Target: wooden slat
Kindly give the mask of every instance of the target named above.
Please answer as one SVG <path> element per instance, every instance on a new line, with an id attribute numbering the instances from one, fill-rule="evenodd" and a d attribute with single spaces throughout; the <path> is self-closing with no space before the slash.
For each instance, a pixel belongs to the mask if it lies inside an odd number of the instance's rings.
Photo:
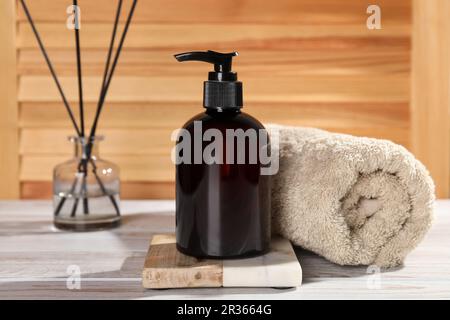
<path id="1" fill-rule="evenodd" d="M 403 47 L 395 46 L 389 47 L 331 50 L 322 49 L 296 50 L 273 51 L 257 50 L 242 50 L 234 63 L 235 69 L 239 71 L 239 77 L 245 77 L 257 75 L 263 77 L 274 77 L 316 75 L 350 75 L 409 74 L 410 69 L 409 44 Z M 125 49 L 122 55 L 116 72 L 117 76 L 125 75 L 130 76 L 178 76 L 197 75 L 201 73 L 201 67 L 195 63 L 185 63 L 182 68 L 173 57 L 174 50 L 164 50 L 158 51 Z M 20 51 L 18 66 L 18 74 L 23 75 L 48 75 L 48 69 L 44 62 L 42 55 L 37 49 L 24 49 Z M 59 75 L 74 76 L 76 71 L 74 50 L 60 49 L 49 50 L 49 54 Z M 103 73 L 106 50 L 83 50 L 83 75 L 99 75 Z"/>
<path id="2" fill-rule="evenodd" d="M 408 76 L 400 75 L 386 76 L 382 75 L 369 77 L 362 75 L 353 76 L 319 75 L 298 77 L 281 77 L 268 79 L 264 77 L 240 77 L 245 83 L 245 103 L 252 102 L 367 102 L 408 102 L 409 96 Z M 179 103 L 190 102 L 201 103 L 202 91 L 202 83 L 205 76 L 199 74 L 198 76 L 174 77 L 117 77 L 112 81 L 107 101 L 112 102 L 175 102 Z M 60 98 L 51 77 L 24 76 L 20 79 L 19 102 L 59 102 Z M 85 77 L 84 82 L 85 102 L 97 102 L 101 77 Z M 76 79 L 72 77 L 60 77 L 61 82 L 70 101 L 77 101 Z"/>
<path id="3" fill-rule="evenodd" d="M 154 130 L 142 130 L 145 134 L 138 132 L 130 133 L 126 130 L 111 130 L 110 137 L 119 136 L 119 140 L 102 150 L 102 154 L 105 154 L 105 158 L 117 163 L 121 169 L 121 177 L 123 181 L 174 181 L 174 167 L 170 159 L 170 150 L 173 144 L 170 140 L 168 131 L 165 139 L 163 134 L 158 137 Z M 54 141 L 56 137 L 63 137 L 64 130 L 29 130 L 23 132 L 22 154 L 21 181 L 51 181 L 51 173 L 54 166 L 70 158 L 70 148 L 63 138 L 58 144 Z M 367 127 L 362 126 L 357 128 L 330 127 L 325 129 L 338 132 L 389 139 L 408 147 L 409 143 L 408 136 L 408 128 L 401 128 L 389 126 L 379 127 L 375 126 Z"/>
<path id="4" fill-rule="evenodd" d="M 344 1 L 326 0 L 289 0 L 267 1 L 262 4 L 260 0 L 238 0 L 216 1 L 194 0 L 155 0 L 151 1 L 139 1 L 134 19 L 135 23 L 159 22 L 165 23 L 184 22 L 226 22 L 249 23 L 259 22 L 264 23 L 287 23 L 336 24 L 359 23 L 366 20 L 366 7 L 374 2 L 367 0 L 348 0 Z M 66 21 L 66 8 L 70 2 L 50 0 L 34 0 L 29 3 L 30 10 L 37 21 Z M 113 6 L 111 0 L 80 0 L 79 4 L 82 11 L 82 21 L 91 22 L 111 22 L 114 16 L 115 4 Z M 409 23 L 411 7 L 409 0 L 377 0 L 376 3 L 383 9 L 383 23 Z M 20 21 L 25 21 L 25 17 L 21 9 L 18 16 Z M 128 8 L 130 1 L 125 1 L 124 8 Z M 124 14 L 129 10 L 124 10 Z"/>
<path id="5" fill-rule="evenodd" d="M 450 195 L 450 136 L 449 127 L 450 95 L 449 91 L 450 85 L 450 64 L 449 60 L 450 52 L 450 23 L 448 16 L 450 9 L 450 2 L 446 0 L 431 0 L 427 1 L 413 0 L 414 12 L 412 64 L 412 92 L 411 99 L 412 147 L 415 154 L 428 168 L 435 182 L 437 197 L 446 198 Z"/>
<path id="6" fill-rule="evenodd" d="M 330 26 L 316 25 L 248 24 L 244 26 L 236 24 L 136 24 L 131 26 L 126 42 L 126 48 L 142 48 L 184 50 L 188 49 L 237 50 L 256 48 L 268 50 L 273 49 L 298 49 L 317 46 L 336 47 L 362 47 L 367 46 L 374 47 L 381 42 L 389 41 L 391 45 L 401 45 L 409 41 L 410 29 L 409 25 L 395 25 L 374 31 L 367 29 L 364 19 L 359 23 L 348 25 L 335 25 Z M 65 24 L 41 23 L 38 27 L 46 46 L 50 48 L 72 48 L 74 43 Z M 107 48 L 110 38 L 111 28 L 110 24 L 84 23 L 82 27 L 83 33 L 90 36 L 81 38 L 81 44 L 83 48 Z M 30 27 L 24 21 L 18 24 L 18 33 L 17 44 L 20 49 L 37 47 L 36 41 Z"/>
<path id="7" fill-rule="evenodd" d="M 141 181 L 164 182 L 174 181 L 175 175 L 175 168 L 170 159 L 170 155 L 150 155 L 142 155 L 138 156 L 126 155 L 118 155 L 116 156 L 109 156 L 105 159 L 112 161 L 118 165 L 120 169 L 120 176 L 122 181 Z M 51 181 L 53 168 L 58 164 L 67 160 L 71 157 L 52 155 L 24 155 L 21 161 L 22 162 L 20 176 L 20 181 Z"/>
<path id="8" fill-rule="evenodd" d="M 305 125 L 325 127 L 354 127 L 389 126 L 403 128 L 408 127 L 409 119 L 409 104 L 388 102 L 383 103 L 273 103 L 247 102 L 242 111 L 252 115 L 262 122 L 279 122 L 292 125 Z M 188 119 L 205 110 L 199 103 L 183 103 L 179 104 L 154 102 L 156 103 L 109 103 L 105 105 L 100 124 L 100 128 L 109 129 L 150 129 L 154 128 L 171 129 L 180 128 Z M 29 102 L 20 104 L 20 128 L 72 128 L 67 113 L 61 103 L 40 103 Z M 86 105 L 87 124 L 91 124 L 96 105 L 91 103 Z M 76 108 L 73 113 L 78 116 Z"/>
<path id="9" fill-rule="evenodd" d="M 15 20 L 15 1 L 11 0 L 4 0 L 0 2 L 0 40 L 1 44 L 0 55 L 0 146 L 0 175 L 1 179 L 0 186 L 0 198 L 7 199 L 19 198 L 19 183 L 18 174 L 19 170 L 18 143 L 18 111 L 16 94 L 17 90 L 16 85 L 17 81 L 16 74 Z"/>
<path id="10" fill-rule="evenodd" d="M 173 182 L 139 182 L 134 181 L 132 182 L 121 182 L 121 199 L 175 199 L 175 186 Z M 21 183 L 21 197 L 24 199 L 52 199 L 52 182 L 48 181 L 25 181 Z"/>
<path id="11" fill-rule="evenodd" d="M 300 126 L 311 126 L 339 132 L 389 139 L 409 147 L 409 108 L 407 103 L 310 103 L 290 104 L 254 103 L 244 107 L 243 111 L 252 115 L 264 123 L 275 123 Z M 156 153 L 167 152 L 172 130 L 179 128 L 192 116 L 204 110 L 197 104 L 113 104 L 106 106 L 103 116 L 99 133 L 105 135 L 107 139 L 102 144 L 102 153 L 113 153 L 128 152 L 142 154 L 152 152 Z M 64 137 L 72 133 L 66 113 L 62 105 L 56 103 L 48 104 L 25 103 L 21 107 L 22 147 L 23 153 L 64 151 L 69 152 L 69 146 Z M 87 105 L 87 113 L 90 121 L 95 105 Z M 159 139 L 154 140 L 152 130 L 157 134 Z"/>
<path id="12" fill-rule="evenodd" d="M 105 133 L 109 140 L 101 143 L 101 154 L 106 156 L 115 155 L 148 155 L 167 156 L 168 161 L 171 149 L 174 143 L 170 139 L 171 133 L 171 129 L 161 130 L 152 129 L 146 130 L 134 130 L 106 129 L 101 133 Z M 57 129 L 30 129 L 22 131 L 21 137 L 20 152 L 23 155 L 70 155 L 73 151 L 73 146 L 68 143 L 65 138 L 70 133 L 67 129 L 63 130 Z M 336 132 L 347 133 L 359 136 L 365 136 L 388 139 L 401 144 L 407 147 L 409 146 L 408 135 L 408 127 L 398 128 L 392 129 L 392 126 L 374 126 L 368 127 L 363 124 L 352 127 L 346 127 L 340 123 L 335 127 L 331 125 L 327 126 L 322 126 L 312 123 L 308 124 L 304 124 Z M 292 125 L 298 125 L 293 121 L 271 121 L 274 123 Z"/>
<path id="13" fill-rule="evenodd" d="M 170 151 L 174 143 L 170 140 L 172 129 L 167 128 L 161 129 L 151 128 L 153 129 L 103 129 L 101 133 L 106 137 L 105 141 L 99 142 L 100 153 L 106 155 L 146 155 L 150 154 L 155 155 L 166 155 L 170 156 Z M 67 141 L 67 137 L 74 134 L 73 130 L 69 129 L 21 129 L 20 150 L 21 155 L 31 154 L 38 155 L 67 155 L 73 153 L 73 144 Z"/>

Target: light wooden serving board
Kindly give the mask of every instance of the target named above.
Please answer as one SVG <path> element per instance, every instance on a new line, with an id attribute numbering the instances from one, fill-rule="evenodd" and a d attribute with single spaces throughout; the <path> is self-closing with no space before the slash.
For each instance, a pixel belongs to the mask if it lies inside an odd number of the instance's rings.
<path id="1" fill-rule="evenodd" d="M 257 257 L 243 259 L 223 260 L 199 259 L 182 254 L 176 248 L 175 234 L 158 234 L 153 237 L 146 258 L 143 271 L 143 287 L 150 289 L 208 287 L 293 287 L 300 286 L 302 281 L 302 270 L 291 244 L 288 240 L 281 238 L 273 238 L 270 251 L 264 255 Z"/>

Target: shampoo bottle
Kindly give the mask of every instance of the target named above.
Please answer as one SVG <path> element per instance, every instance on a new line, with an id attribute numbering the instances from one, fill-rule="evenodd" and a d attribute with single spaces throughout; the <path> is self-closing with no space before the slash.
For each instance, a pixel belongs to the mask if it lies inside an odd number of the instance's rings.
<path id="1" fill-rule="evenodd" d="M 236 52 L 227 54 L 210 51 L 204 52 L 190 52 L 174 55 L 178 61 L 201 61 L 214 65 L 214 71 L 209 72 L 208 80 L 204 82 L 203 105 L 205 112 L 196 115 L 185 124 L 177 139 L 176 154 L 184 160 L 176 163 L 176 238 L 178 250 L 185 254 L 197 257 L 216 258 L 232 258 L 253 256 L 265 253 L 270 246 L 270 197 L 269 176 L 261 174 L 262 165 L 259 152 L 264 145 L 263 141 L 268 142 L 268 136 L 262 124 L 254 118 L 241 111 L 243 105 L 242 82 L 237 81 L 237 74 L 232 71 L 232 59 L 237 56 Z"/>

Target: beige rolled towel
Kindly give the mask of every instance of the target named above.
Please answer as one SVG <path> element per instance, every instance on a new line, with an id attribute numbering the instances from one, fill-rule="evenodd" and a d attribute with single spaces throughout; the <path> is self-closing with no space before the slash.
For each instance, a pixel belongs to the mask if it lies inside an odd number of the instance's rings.
<path id="1" fill-rule="evenodd" d="M 393 267 L 401 264 L 406 256 L 423 238 L 430 226 L 432 219 L 434 196 L 434 184 L 425 167 L 405 148 L 390 141 L 331 133 L 317 129 L 268 125 L 269 130 L 279 130 L 280 169 L 272 179 L 272 215 L 274 231 L 289 239 L 295 244 L 312 251 L 335 263 L 343 265 L 370 265 L 375 264 L 380 267 Z"/>

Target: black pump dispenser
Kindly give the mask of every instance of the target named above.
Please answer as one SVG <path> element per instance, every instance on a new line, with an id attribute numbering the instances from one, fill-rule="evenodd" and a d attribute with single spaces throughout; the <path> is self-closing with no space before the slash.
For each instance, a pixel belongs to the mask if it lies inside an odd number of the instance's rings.
<path id="1" fill-rule="evenodd" d="M 243 105 L 243 97 L 242 82 L 237 81 L 237 73 L 232 71 L 232 61 L 233 57 L 237 56 L 238 52 L 222 53 L 209 50 L 207 51 L 198 51 L 176 54 L 175 57 L 179 62 L 190 61 L 200 61 L 214 64 L 214 71 L 209 72 L 208 79 L 209 80 L 204 82 L 203 105 L 205 108 L 220 109 L 240 109 Z"/>
<path id="2" fill-rule="evenodd" d="M 270 246 L 270 177 L 264 174 L 263 168 L 268 165 L 262 163 L 260 155 L 269 147 L 269 137 L 262 124 L 256 119 L 242 111 L 242 83 L 237 80 L 237 74 L 232 71 L 232 61 L 238 52 L 224 53 L 209 51 L 195 51 L 174 55 L 178 61 L 199 61 L 214 64 L 214 70 L 209 73 L 208 80 L 204 82 L 204 97 L 203 106 L 207 109 L 189 119 L 183 126 L 177 139 L 176 154 L 180 156 L 176 164 L 176 243 L 178 250 L 184 254 L 196 257 L 225 259 L 258 255 L 266 253 Z"/>

